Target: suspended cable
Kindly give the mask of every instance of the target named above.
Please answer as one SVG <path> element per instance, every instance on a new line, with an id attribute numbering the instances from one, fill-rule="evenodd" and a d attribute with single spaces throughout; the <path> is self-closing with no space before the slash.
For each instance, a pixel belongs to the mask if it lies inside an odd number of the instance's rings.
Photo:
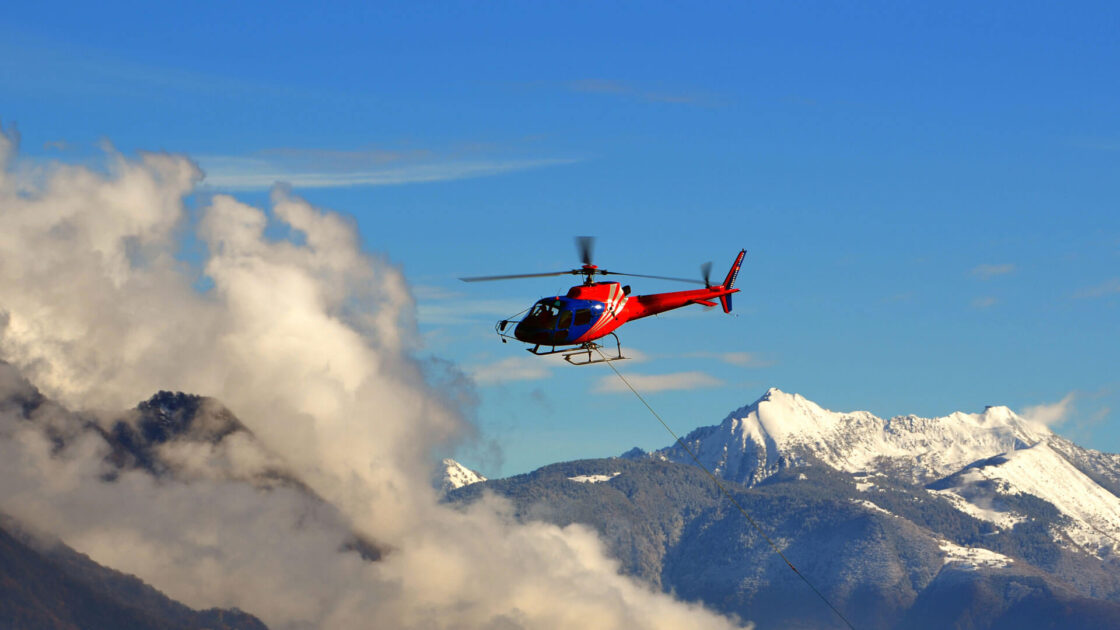
<path id="1" fill-rule="evenodd" d="M 697 467 L 704 471 L 715 484 L 723 495 L 733 504 L 753 528 L 760 534 L 770 547 L 785 563 L 851 630 L 855 630 L 854 626 L 844 615 L 806 576 L 799 571 L 778 546 L 732 494 L 727 489 L 717 476 L 704 465 L 693 451 L 671 428 L 613 364 L 613 361 L 607 360 L 599 348 L 594 348 L 603 357 L 604 361 L 620 379 L 641 402 L 675 440 L 689 455 Z"/>

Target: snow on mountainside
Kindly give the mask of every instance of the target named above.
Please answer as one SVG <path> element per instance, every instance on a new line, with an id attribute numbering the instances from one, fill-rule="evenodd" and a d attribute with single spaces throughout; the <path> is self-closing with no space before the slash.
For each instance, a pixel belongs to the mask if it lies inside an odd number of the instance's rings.
<path id="1" fill-rule="evenodd" d="M 486 477 L 464 466 L 455 460 L 450 458 L 442 460 L 442 475 L 437 484 L 441 492 L 446 492 L 479 482 L 486 481 Z"/>
<path id="2" fill-rule="evenodd" d="M 973 461 L 1031 445 L 1053 435 L 1045 426 L 1029 422 L 1004 407 L 990 407 L 980 414 L 955 413 L 943 418 L 922 418 L 915 416 L 901 416 L 884 420 L 864 411 L 842 413 L 826 410 L 799 395 L 772 388 L 757 401 L 732 413 L 719 425 L 695 430 L 683 439 L 705 464 L 724 477 L 750 485 L 760 482 L 783 467 L 818 462 L 848 472 L 886 471 L 907 476 L 914 482 L 928 482 L 956 471 Z M 688 455 L 676 444 L 657 453 L 675 461 L 687 461 Z"/>
<path id="3" fill-rule="evenodd" d="M 1051 534 L 1059 543 L 1101 556 L 1120 550 L 1120 456 L 1086 450 L 1052 433 L 1047 427 L 1020 417 L 1005 406 L 993 406 L 974 414 L 958 412 L 939 418 L 923 418 L 911 415 L 882 419 L 864 411 L 843 413 L 826 410 L 801 396 L 772 388 L 759 400 L 730 414 L 720 425 L 698 428 L 683 439 L 704 465 L 722 477 L 752 486 L 788 467 L 821 465 L 845 472 L 866 475 L 857 488 L 873 492 L 877 475 L 929 486 L 931 492 L 950 501 L 958 510 L 1006 529 L 1031 517 L 1019 496 L 1030 496 L 1053 505 L 1064 518 Z M 677 444 L 653 453 L 655 457 L 688 464 L 692 458 Z"/>
<path id="4" fill-rule="evenodd" d="M 782 471 L 751 489 L 730 482 L 724 487 L 751 518 L 743 518 L 697 466 L 679 464 L 631 451 L 626 457 L 559 462 L 526 474 L 476 484 L 450 493 L 449 502 L 469 504 L 492 493 L 510 500 L 516 518 L 567 526 L 577 522 L 596 530 L 623 573 L 644 579 L 654 587 L 725 613 L 751 619 L 761 628 L 841 628 L 842 624 L 775 555 L 754 527 L 773 537 L 784 553 L 856 627 L 874 630 L 968 628 L 1120 628 L 1120 557 L 1092 557 L 1049 536 L 1049 527 L 1064 524 L 1058 510 L 1040 499 L 1012 501 L 1030 520 L 1000 531 L 957 510 L 939 493 L 877 473 L 873 476 L 844 473 L 819 464 Z M 873 477 L 876 486 L 863 490 L 859 480 Z"/>
<path id="5" fill-rule="evenodd" d="M 1120 489 L 1120 457 L 1084 449 L 1002 406 L 930 419 L 907 415 L 884 420 L 866 412 L 836 413 L 795 395 L 771 388 L 759 401 L 731 413 L 718 425 L 698 428 L 682 440 L 708 468 L 730 481 L 724 488 L 750 518 L 735 511 L 679 444 L 650 454 L 636 448 L 615 458 L 557 463 L 516 477 L 491 481 L 451 492 L 448 501 L 470 503 L 492 492 L 510 500 L 518 519 L 547 521 L 563 527 L 577 522 L 595 528 L 623 571 L 680 597 L 775 628 L 841 627 L 828 607 L 816 605 L 759 534 L 762 530 L 856 627 L 879 630 L 969 628 L 1120 627 Z"/>
<path id="6" fill-rule="evenodd" d="M 1069 521 L 1053 533 L 1089 553 L 1108 556 L 1111 550 L 1120 549 L 1120 498 L 1103 488 L 1075 467 L 1046 443 L 1039 443 L 1027 448 L 1021 449 L 980 462 L 934 485 L 936 492 L 951 494 L 959 498 L 959 506 L 974 516 L 1000 524 L 1009 514 L 1014 515 L 1013 521 L 1022 521 L 1024 516 L 1015 514 L 1015 508 L 1007 506 L 1007 497 L 1026 494 L 1042 499 L 1057 508 Z M 988 509 L 975 509 L 985 505 Z"/>
<path id="7" fill-rule="evenodd" d="M 566 479 L 579 483 L 601 483 L 609 481 L 622 473 L 619 472 L 615 472 L 608 474 L 584 475 L 571 476 Z"/>
<path id="8" fill-rule="evenodd" d="M 1105 453 L 1081 447 L 1062 437 L 1055 435 L 1047 440 L 1048 445 L 1098 484 L 1115 495 L 1120 496 L 1120 454 Z"/>
<path id="9" fill-rule="evenodd" d="M 1004 568 L 1014 563 L 1013 559 L 1002 554 L 981 548 L 966 548 L 947 541 L 940 541 L 939 548 L 944 554 L 944 564 L 956 564 L 967 570 L 973 570 L 984 567 L 993 568 Z"/>

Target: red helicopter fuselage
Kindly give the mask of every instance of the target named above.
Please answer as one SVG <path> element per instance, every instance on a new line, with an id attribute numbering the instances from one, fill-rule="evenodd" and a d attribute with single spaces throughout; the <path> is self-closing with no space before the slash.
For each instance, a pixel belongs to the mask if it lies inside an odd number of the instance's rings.
<path id="1" fill-rule="evenodd" d="M 517 324 L 513 336 L 518 340 L 540 346 L 564 346 L 585 344 L 610 334 L 627 322 L 694 304 L 714 307 L 719 301 L 725 313 L 731 310 L 731 294 L 738 292 L 733 286 L 745 253 L 741 250 L 722 284 L 699 289 L 635 296 L 630 294 L 630 288 L 617 282 L 594 282 L 572 287 L 565 296 L 546 297 L 540 300 L 531 308 L 529 314 Z M 499 322 L 500 332 L 506 322 Z M 589 264 L 585 268 L 595 268 Z"/>

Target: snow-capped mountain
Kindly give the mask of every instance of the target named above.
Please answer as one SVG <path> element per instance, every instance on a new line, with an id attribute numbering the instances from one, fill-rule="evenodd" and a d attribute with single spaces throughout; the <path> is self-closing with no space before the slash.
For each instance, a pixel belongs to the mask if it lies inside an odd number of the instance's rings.
<path id="1" fill-rule="evenodd" d="M 1064 523 L 1056 508 L 1027 494 L 1008 503 L 1023 511 L 1022 520 L 1003 529 L 957 508 L 943 492 L 877 475 L 870 484 L 866 475 L 843 472 L 818 464 L 780 471 L 751 489 L 732 482 L 724 485 L 750 517 L 750 522 L 734 509 L 699 468 L 632 453 L 626 457 L 557 463 L 523 475 L 476 484 L 449 493 L 449 501 L 469 503 L 493 492 L 510 500 L 519 519 L 548 521 L 564 527 L 576 522 L 595 529 L 624 572 L 680 597 L 773 628 L 847 628 L 777 557 L 758 532 L 766 532 L 789 560 L 857 627 L 878 630 L 938 630 L 944 628 L 1120 628 L 1120 562 L 1114 557 L 1095 557 L 1049 536 L 1050 527 Z"/>
<path id="2" fill-rule="evenodd" d="M 929 482 L 949 474 L 974 461 L 1035 444 L 1053 435 L 1045 426 L 1024 420 L 1006 407 L 993 406 L 978 414 L 955 413 L 942 418 L 921 418 L 913 415 L 882 419 L 866 411 L 841 413 L 827 410 L 799 395 L 772 388 L 759 400 L 728 415 L 720 425 L 698 428 L 683 439 L 706 466 L 725 478 L 752 485 L 788 466 L 818 462 L 846 472 L 876 472 L 886 470 L 908 476 L 915 482 Z M 675 461 L 692 461 L 678 444 L 657 453 Z"/>
<path id="3" fill-rule="evenodd" d="M 1064 523 L 1050 533 L 1058 541 L 1097 555 L 1120 551 L 1120 457 L 1085 449 L 1054 434 L 1044 425 L 1027 420 L 1003 406 L 990 406 L 980 413 L 957 412 L 941 418 L 923 418 L 912 415 L 881 419 L 866 411 L 841 413 L 827 410 L 801 396 L 772 388 L 759 400 L 728 415 L 719 425 L 696 429 L 682 440 L 704 465 L 722 477 L 751 487 L 786 468 L 818 465 L 861 476 L 860 491 L 875 492 L 876 479 L 889 478 L 923 485 L 969 515 L 1007 529 L 1029 517 L 1018 497 L 1031 496 L 1056 507 Z M 655 457 L 690 464 L 693 458 L 678 444 L 653 453 Z"/>
<path id="4" fill-rule="evenodd" d="M 453 459 L 447 458 L 442 460 L 441 466 L 442 472 L 436 484 L 441 492 L 448 492 L 472 484 L 486 481 L 486 477 L 464 466 L 460 463 Z"/>
<path id="5" fill-rule="evenodd" d="M 880 629 L 1120 627 L 1120 456 L 1085 449 L 1002 406 L 936 418 L 905 416 L 883 419 L 867 412 L 834 413 L 798 395 L 771 389 L 758 401 L 732 412 L 717 425 L 698 428 L 682 440 L 706 467 L 730 482 L 723 485 L 749 518 L 738 514 L 680 444 L 648 454 L 637 448 L 616 458 L 557 463 L 524 475 L 481 483 L 450 492 L 448 501 L 470 502 L 492 492 L 510 499 L 519 518 L 593 527 L 625 572 L 685 599 L 754 621 L 761 627 L 847 628 L 763 543 L 763 532 L 857 627 Z"/>

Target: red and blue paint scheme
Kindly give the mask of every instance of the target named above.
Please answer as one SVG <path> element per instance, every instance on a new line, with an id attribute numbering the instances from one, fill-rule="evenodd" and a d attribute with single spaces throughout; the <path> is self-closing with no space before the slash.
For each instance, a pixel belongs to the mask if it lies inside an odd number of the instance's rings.
<path id="1" fill-rule="evenodd" d="M 536 303 L 513 330 L 513 338 L 535 346 L 529 351 L 538 354 L 571 353 L 573 348 L 557 350 L 557 347 L 577 346 L 576 354 L 587 350 L 588 359 L 577 364 L 600 362 L 591 360 L 590 351 L 599 347 L 594 341 L 609 335 L 625 323 L 692 304 L 714 307 L 719 303 L 726 314 L 732 309 L 731 295 L 740 290 L 733 287 L 746 251 L 742 250 L 735 259 L 722 284 L 713 286 L 705 280 L 706 288 L 636 296 L 630 294 L 630 287 L 613 281 L 593 282 L 592 276 L 610 274 L 588 263 L 581 268 L 567 273 L 584 273 L 587 281 L 582 285 L 572 287 L 566 295 L 543 298 Z M 504 341 L 508 336 L 505 328 L 513 321 L 503 320 L 498 323 L 497 329 Z M 572 354 L 565 354 L 565 358 L 573 363 Z M 541 350 L 545 346 L 553 350 Z"/>

